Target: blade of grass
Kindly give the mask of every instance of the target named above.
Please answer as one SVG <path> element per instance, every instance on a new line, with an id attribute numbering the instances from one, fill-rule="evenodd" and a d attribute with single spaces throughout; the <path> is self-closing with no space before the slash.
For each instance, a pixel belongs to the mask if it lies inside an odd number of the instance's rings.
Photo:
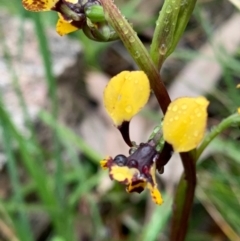
<path id="1" fill-rule="evenodd" d="M 73 235 L 74 237 L 73 229 L 72 231 L 73 226 L 70 221 L 67 208 L 64 210 L 59 203 L 57 198 L 53 191 L 53 187 L 49 185 L 52 182 L 48 179 L 51 179 L 51 176 L 47 176 L 47 174 L 42 165 L 41 160 L 37 160 L 36 156 L 33 155 L 29 149 L 27 142 L 21 135 L 17 130 L 11 121 L 8 114 L 4 109 L 2 105 L 0 105 L 0 115 L 2 120 L 8 128 L 18 145 L 21 158 L 28 172 L 33 179 L 37 188 L 37 192 L 46 207 L 52 210 L 48 213 L 50 215 L 57 233 L 58 233 L 67 240 L 74 240 Z"/>
<path id="2" fill-rule="evenodd" d="M 38 41 L 39 45 L 40 52 L 42 56 L 43 63 L 45 71 L 46 78 L 48 86 L 48 90 L 52 106 L 52 115 L 55 121 L 57 120 L 58 112 L 57 94 L 56 90 L 57 86 L 56 85 L 56 81 L 53 74 L 52 69 L 51 53 L 49 50 L 48 42 L 41 19 L 41 14 L 31 14 L 33 20 L 35 24 L 35 28 Z M 65 197 L 66 189 L 63 179 L 63 163 L 60 156 L 60 148 L 58 140 L 54 128 L 53 131 L 53 143 L 56 166 L 55 181 L 56 193 L 59 202 L 64 210 L 66 205 L 64 195 Z"/>
<path id="3" fill-rule="evenodd" d="M 160 233 L 163 232 L 166 227 L 166 226 L 171 214 L 171 207 L 172 203 L 170 200 L 170 198 L 165 195 L 164 196 L 165 203 L 161 206 L 156 206 L 149 221 L 144 227 L 143 232 L 141 236 L 141 240 L 143 241 L 147 240 L 150 241 L 154 241 L 158 239 Z"/>
<path id="4" fill-rule="evenodd" d="M 7 160 L 7 165 L 13 190 L 13 194 L 12 198 L 14 201 L 16 205 L 20 205 L 24 203 L 24 199 L 22 195 L 21 194 L 21 185 L 18 177 L 18 173 L 17 169 L 15 156 L 12 149 L 13 145 L 10 135 L 10 132 L 7 125 L 6 124 L 3 119 L 0 118 L 0 123 L 2 127 L 3 133 L 3 138 L 4 146 L 8 161 Z M 30 241 L 34 241 L 33 237 L 27 217 L 25 208 L 21 209 L 18 209 L 14 215 L 13 215 L 12 219 L 15 225 L 15 228 L 17 232 L 18 236 L 21 240 Z M 2 104 L 1 101 L 0 104 Z"/>
<path id="5" fill-rule="evenodd" d="M 56 129 L 58 135 L 60 139 L 66 139 L 71 143 L 77 146 L 84 154 L 84 155 L 96 164 L 99 164 L 99 160 L 101 159 L 101 155 L 95 151 L 82 139 L 72 131 L 69 128 L 65 127 L 62 125 L 55 122 L 51 115 L 50 115 L 46 112 L 42 111 L 39 116 L 42 121 L 51 127 Z"/>

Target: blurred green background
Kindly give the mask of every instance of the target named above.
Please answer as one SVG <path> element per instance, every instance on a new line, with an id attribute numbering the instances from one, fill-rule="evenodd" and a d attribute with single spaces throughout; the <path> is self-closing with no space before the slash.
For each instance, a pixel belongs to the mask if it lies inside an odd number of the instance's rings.
<path id="1" fill-rule="evenodd" d="M 104 129 L 112 125 L 109 120 L 102 125 L 92 124 L 93 133 L 88 129 L 84 135 L 83 121 L 87 115 L 100 121 L 103 114 L 99 109 L 102 104 L 97 94 L 89 92 L 102 88 L 96 82 L 103 77 L 107 79 L 123 70 L 137 68 L 119 41 L 111 43 L 97 43 L 89 40 L 79 31 L 66 37 L 57 36 L 54 32 L 57 14 L 53 12 L 31 13 L 24 10 L 20 0 L 0 0 L 0 183 L 0 241 L 45 241 L 102 241 L 139 240 L 143 241 L 168 240 L 168 236 L 174 187 L 177 183 L 175 178 L 158 178 L 159 186 L 164 197 L 164 204 L 158 207 L 153 204 L 146 193 L 139 195 L 130 195 L 125 192 L 123 186 L 109 181 L 108 175 L 100 169 L 99 162 L 104 155 L 108 155 L 99 143 L 115 142 L 115 138 L 104 134 Z M 240 36 L 236 36 L 240 25 L 235 24 L 239 19 L 239 9 L 228 0 L 199 0 L 197 6 L 177 49 L 162 68 L 162 75 L 167 86 L 171 88 L 185 69 L 195 72 L 195 66 L 190 65 L 197 60 L 209 60 L 205 46 L 209 46 L 215 55 L 211 61 L 219 67 L 210 69 L 201 76 L 211 82 L 204 93 L 210 101 L 208 128 L 210 129 L 224 118 L 233 113 L 240 104 L 240 90 L 235 88 L 240 81 Z M 212 241 L 240 240 L 240 132 L 238 126 L 233 126 L 213 142 L 197 167 L 198 183 L 187 239 L 189 241 Z M 141 39 L 148 47 L 151 42 L 155 22 L 162 4 L 161 0 L 141 1 L 131 0 L 127 1 L 119 0 L 117 4 L 136 29 Z M 146 121 L 155 125 L 160 121 L 161 115 L 152 98 L 149 105 L 140 115 Z M 222 43 L 217 43 L 219 29 L 223 30 L 225 25 L 228 31 Z M 95 77 L 90 90 L 88 80 L 93 76 L 93 72 Z M 147 140 L 150 131 L 146 131 L 143 141 Z M 236 45 L 231 43 L 233 37 Z M 85 136 L 91 136 L 87 141 Z M 116 150 L 121 154 L 121 148 Z"/>

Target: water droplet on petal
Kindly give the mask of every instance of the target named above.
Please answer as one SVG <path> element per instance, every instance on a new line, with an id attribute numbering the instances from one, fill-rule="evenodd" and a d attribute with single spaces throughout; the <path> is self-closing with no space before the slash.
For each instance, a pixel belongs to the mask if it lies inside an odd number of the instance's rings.
<path id="1" fill-rule="evenodd" d="M 117 100 L 120 101 L 122 97 L 121 93 L 119 96 L 118 94 Z"/>
<path id="2" fill-rule="evenodd" d="M 132 108 L 129 104 L 125 109 L 125 110 L 127 113 L 131 113 L 132 112 Z"/>
<path id="3" fill-rule="evenodd" d="M 201 117 L 202 115 L 203 114 L 199 112 L 198 114 L 197 112 L 197 117 Z"/>
<path id="4" fill-rule="evenodd" d="M 174 121 L 175 119 L 176 121 L 180 119 L 179 118 L 177 115 L 174 117 Z"/>
<path id="5" fill-rule="evenodd" d="M 172 111 L 176 112 L 178 110 L 178 106 L 175 105 L 172 109 Z"/>
<path id="6" fill-rule="evenodd" d="M 135 79 L 134 82 L 136 84 L 140 81 L 137 79 Z"/>
<path id="7" fill-rule="evenodd" d="M 184 110 L 188 109 L 187 108 L 187 105 L 185 104 L 184 104 L 180 107 Z"/>
<path id="8" fill-rule="evenodd" d="M 197 137 L 199 136 L 199 133 L 196 129 L 196 132 L 195 130 L 193 134 L 196 138 Z"/>
<path id="9" fill-rule="evenodd" d="M 119 25 L 122 26 L 123 24 L 123 22 L 121 21 L 119 21 Z"/>

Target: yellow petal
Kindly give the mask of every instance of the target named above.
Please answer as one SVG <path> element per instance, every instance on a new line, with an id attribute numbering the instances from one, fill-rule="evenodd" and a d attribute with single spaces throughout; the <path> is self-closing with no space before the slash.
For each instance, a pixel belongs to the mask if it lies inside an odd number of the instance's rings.
<path id="1" fill-rule="evenodd" d="M 238 114 L 240 114 L 240 106 L 237 110 Z"/>
<path id="2" fill-rule="evenodd" d="M 106 170 L 108 168 L 107 165 L 107 160 L 105 159 L 100 161 L 100 165 L 103 170 Z"/>
<path id="3" fill-rule="evenodd" d="M 157 187 L 153 187 L 149 182 L 147 185 L 147 186 L 150 191 L 151 196 L 153 201 L 154 202 L 159 205 L 161 205 L 163 202 L 163 200 L 160 192 Z"/>
<path id="4" fill-rule="evenodd" d="M 131 118 L 138 113 L 143 106 L 147 103 L 149 97 L 150 91 L 150 86 L 148 78 L 143 71 L 124 71 L 112 78 L 106 87 L 104 93 L 104 104 L 107 111 L 116 126 L 120 126 L 123 121 L 130 121 Z"/>
<path id="5" fill-rule="evenodd" d="M 41 11 L 48 11 L 52 10 L 55 6 L 58 1 L 59 3 L 59 0 L 22 0 L 22 3 L 25 9 L 27 10 L 36 12 Z"/>
<path id="6" fill-rule="evenodd" d="M 239 83 L 236 87 L 236 88 L 240 88 L 240 84 Z"/>
<path id="7" fill-rule="evenodd" d="M 184 98 L 179 98 L 172 102 L 169 106 L 163 122 L 163 135 L 165 140 L 171 144 L 176 152 L 186 152 L 193 149 L 198 146 L 202 139 L 204 135 L 206 125 L 207 117 L 207 107 L 209 102 L 206 98 L 202 97 L 190 98 L 192 97 L 182 97 Z"/>
<path id="8" fill-rule="evenodd" d="M 74 26 L 69 22 L 64 19 L 61 15 L 62 14 L 59 14 L 59 18 L 57 23 L 56 28 L 57 33 L 61 36 L 68 34 L 77 30 L 78 30 L 78 28 Z"/>
<path id="9" fill-rule="evenodd" d="M 113 179 L 119 182 L 124 182 L 126 184 L 130 184 L 132 181 L 133 177 L 139 174 L 139 171 L 135 168 L 130 168 L 126 166 L 120 166 L 114 165 L 116 166 L 112 166 L 109 173 L 112 179 Z"/>
<path id="10" fill-rule="evenodd" d="M 153 183 L 148 182 L 147 187 L 150 191 L 150 192 L 152 199 L 156 204 L 161 205 L 163 202 L 163 200 L 160 192 L 157 187 L 156 176 L 156 162 L 154 162 L 150 169 L 150 173 L 152 178 Z"/>

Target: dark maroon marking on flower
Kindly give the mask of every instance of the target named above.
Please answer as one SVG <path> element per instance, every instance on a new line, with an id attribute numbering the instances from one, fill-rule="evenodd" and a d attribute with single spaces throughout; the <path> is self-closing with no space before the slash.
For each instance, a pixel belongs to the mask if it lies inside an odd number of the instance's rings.
<path id="1" fill-rule="evenodd" d="M 109 169 L 109 172 L 111 172 L 112 167 L 117 164 L 116 159 L 124 157 L 124 161 L 120 162 L 122 167 L 122 164 L 122 163 L 126 163 L 123 166 L 125 166 L 129 168 L 136 168 L 139 172 L 136 173 L 131 179 L 131 180 L 126 179 L 119 183 L 123 183 L 127 184 L 127 190 L 130 192 L 137 192 L 139 193 L 143 191 L 146 184 L 146 183 L 150 183 L 153 187 L 155 185 L 153 181 L 153 179 L 152 175 L 150 171 L 155 162 L 159 155 L 155 148 L 155 144 L 152 140 L 147 143 L 142 143 L 138 146 L 135 145 L 135 151 L 127 157 L 123 156 L 124 155 L 119 155 L 112 159 L 107 160 L 107 165 Z M 114 180 L 113 175 L 110 174 L 110 178 Z M 127 161 L 125 159 L 126 157 Z"/>
<path id="2" fill-rule="evenodd" d="M 64 4 L 62 1 L 63 0 L 59 0 L 56 4 L 52 9 L 54 11 L 60 12 L 61 5 Z"/>
<path id="3" fill-rule="evenodd" d="M 132 184 L 127 186 L 127 187 L 128 192 L 130 193 L 135 192 L 140 193 L 144 190 L 144 186 L 143 188 L 145 182 L 144 180 L 138 179 L 136 180 L 135 180 L 131 183 Z M 131 190 L 128 189 L 131 185 Z"/>
<path id="4" fill-rule="evenodd" d="M 117 164 L 119 166 L 125 166 L 125 165 L 127 162 L 127 157 L 123 155 L 117 155 L 113 160 L 113 162 Z"/>
<path id="5" fill-rule="evenodd" d="M 158 153 L 155 148 L 155 147 L 151 145 L 148 143 L 141 143 L 136 151 L 131 155 L 128 158 L 127 166 L 131 167 L 131 162 L 132 160 L 137 161 L 138 165 L 138 169 L 142 174 L 143 166 L 145 170 L 147 166 L 149 170 L 153 164 L 153 161 L 156 156 Z M 143 174 L 145 174 L 144 172 Z"/>
<path id="6" fill-rule="evenodd" d="M 142 172 L 143 174 L 148 175 L 149 173 L 149 168 L 146 164 L 144 167 L 143 165 Z"/>
<path id="7" fill-rule="evenodd" d="M 125 121 L 121 124 L 122 125 L 117 127 L 122 135 L 123 138 L 126 144 L 130 147 L 132 147 L 133 146 L 131 140 L 130 141 L 129 130 L 129 126 L 130 122 L 129 121 Z"/>

